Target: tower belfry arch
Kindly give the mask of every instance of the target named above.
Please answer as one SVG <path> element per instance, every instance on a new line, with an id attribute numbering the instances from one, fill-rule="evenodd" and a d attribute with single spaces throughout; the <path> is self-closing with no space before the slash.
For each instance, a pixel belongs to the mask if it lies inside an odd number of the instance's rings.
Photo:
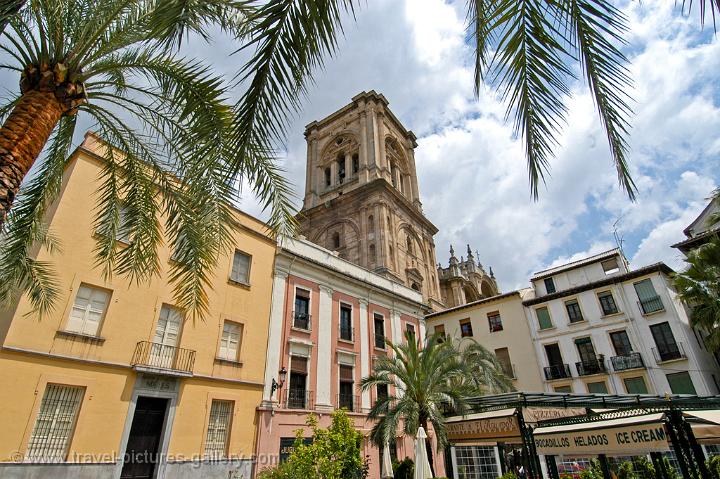
<path id="1" fill-rule="evenodd" d="M 349 104 L 325 118 L 308 124 L 305 131 L 307 146 L 306 180 L 304 202 L 299 217 L 301 232 L 314 242 L 335 251 L 345 259 L 420 291 L 426 304 L 435 311 L 442 308 L 437 272 L 433 236 L 439 231 L 424 214 L 420 200 L 414 152 L 417 145 L 415 135 L 404 127 L 388 107 L 388 102 L 383 95 L 371 91 L 357 94 Z"/>

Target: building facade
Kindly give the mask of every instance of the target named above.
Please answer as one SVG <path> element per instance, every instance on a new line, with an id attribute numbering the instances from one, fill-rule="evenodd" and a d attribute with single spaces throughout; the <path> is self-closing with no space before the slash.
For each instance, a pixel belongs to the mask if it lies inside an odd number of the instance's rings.
<path id="1" fill-rule="evenodd" d="M 474 302 L 484 298 L 489 298 L 495 296 L 500 292 L 491 266 L 488 274 L 481 263 L 477 262 L 469 245 L 467 245 L 467 260 L 462 257 L 458 260 L 451 244 L 449 265 L 446 269 L 438 264 L 438 275 L 440 286 L 441 298 L 446 308 L 450 308 Z"/>
<path id="2" fill-rule="evenodd" d="M 720 196 L 712 199 L 694 221 L 683 230 L 686 239 L 673 245 L 673 247 L 678 249 L 685 254 L 703 244 L 707 242 L 712 238 L 720 234 L 720 222 L 716 221 L 720 218 Z"/>
<path id="3" fill-rule="evenodd" d="M 321 120 L 313 122 L 306 126 L 307 158 L 305 197 L 299 219 L 302 232 L 312 242 L 339 253 L 340 257 L 421 292 L 428 308 L 435 310 L 442 308 L 436 265 L 433 236 L 438 230 L 424 215 L 419 193 L 414 155 L 415 135 L 406 129 L 390 110 L 384 96 L 371 91 L 356 95 L 350 104 Z"/>
<path id="4" fill-rule="evenodd" d="M 53 262 L 58 275 L 59 300 L 54 311 L 41 319 L 33 314 L 26 296 L 0 314 L 0 405 L 0 478 L 52 477 L 95 478 L 142 477 L 214 478 L 251 477 L 256 434 L 256 408 L 262 399 L 275 241 L 264 235 L 264 223 L 235 210 L 234 251 L 220 258 L 216 270 L 210 274 L 209 313 L 204 320 L 190 321 L 173 303 L 172 286 L 166 280 L 173 253 L 166 247 L 160 250 L 161 275 L 146 284 L 137 285 L 119 276 L 106 280 L 94 263 L 93 201 L 88 201 L 89 192 L 94 191 L 103 163 L 103 148 L 95 136 L 90 133 L 68 162 L 59 198 L 50 209 L 47 222 L 64 247 L 61 255 L 50 255 L 42 249 L 34 259 Z"/>
<path id="5" fill-rule="evenodd" d="M 464 338 L 473 339 L 490 351 L 495 353 L 507 376 L 511 378 L 515 389 L 521 391 L 538 392 L 543 390 L 543 383 L 540 377 L 540 372 L 523 305 L 523 295 L 527 295 L 527 290 L 511 292 L 487 298 L 432 314 L 426 316 L 428 334 L 438 333 L 459 340 L 461 345 Z"/>
<path id="6" fill-rule="evenodd" d="M 673 271 L 662 263 L 631 270 L 620 251 L 615 249 L 585 259 L 539 272 L 532 279 L 534 297 L 524 302 L 537 357 L 543 368 L 542 378 L 547 392 L 633 394 L 686 394 L 709 395 L 718 394 L 718 361 L 704 344 L 704 335 L 690 326 L 686 309 L 672 289 L 669 276 Z"/>
<path id="7" fill-rule="evenodd" d="M 425 336 L 424 308 L 421 293 L 358 266 L 338 254 L 304 239 L 281 238 L 278 242 L 262 405 L 258 408 L 257 445 L 258 471 L 282 459 L 294 442 L 296 429 L 305 429 L 308 414 L 315 413 L 323 427 L 330 424 L 330 413 L 337 409 L 345 408 L 357 427 L 364 435 L 363 453 L 370 461 L 370 478 L 379 478 L 381 461 L 378 449 L 371 445 L 368 435 L 374 423 L 366 417 L 378 395 L 393 395 L 401 393 L 393 390 L 379 389 L 362 392 L 359 387 L 361 379 L 370 373 L 376 358 L 390 353 L 385 341 L 402 342 L 407 331 L 420 339 Z M 394 457 L 413 457 L 413 439 L 400 436 L 395 441 Z M 438 456 L 436 460 L 436 475 L 442 475 L 442 459 Z"/>

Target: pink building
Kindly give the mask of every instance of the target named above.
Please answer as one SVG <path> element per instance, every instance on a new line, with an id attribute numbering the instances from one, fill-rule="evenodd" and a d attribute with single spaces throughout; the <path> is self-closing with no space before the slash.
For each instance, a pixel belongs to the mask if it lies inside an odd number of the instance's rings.
<path id="1" fill-rule="evenodd" d="M 373 273 L 339 257 L 334 253 L 303 239 L 283 238 L 279 241 L 275 267 L 263 400 L 258 410 L 257 471 L 282 460 L 291 448 L 297 429 L 304 429 L 308 413 L 315 413 L 324 427 L 329 425 L 331 411 L 341 408 L 347 409 L 356 426 L 365 436 L 362 452 L 370 458 L 370 478 L 380 478 L 380 451 L 372 445 L 368 437 L 373 424 L 366 416 L 379 394 L 397 394 L 393 391 L 376 390 L 361 392 L 359 385 L 362 378 L 370 373 L 374 358 L 388 354 L 384 339 L 396 342 L 404 340 L 404 331 L 410 331 L 422 338 L 426 335 L 421 293 Z M 395 442 L 396 457 L 413 457 L 413 438 L 398 437 Z M 438 455 L 435 459 L 437 476 L 443 475 L 442 459 Z"/>

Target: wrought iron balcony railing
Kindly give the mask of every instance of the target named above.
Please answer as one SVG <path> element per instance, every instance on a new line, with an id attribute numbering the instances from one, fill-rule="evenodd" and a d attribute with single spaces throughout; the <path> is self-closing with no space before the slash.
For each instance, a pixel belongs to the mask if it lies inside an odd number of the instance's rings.
<path id="1" fill-rule="evenodd" d="M 302 388 L 292 388 L 287 390 L 287 394 L 285 397 L 285 408 L 290 409 L 313 409 L 313 392 Z"/>
<path id="2" fill-rule="evenodd" d="M 597 374 L 607 373 L 607 369 L 605 363 L 604 357 L 600 356 L 600 357 L 587 361 L 576 362 L 575 364 L 577 372 L 579 376 L 584 376 L 588 375 Z"/>
<path id="3" fill-rule="evenodd" d="M 355 412 L 359 411 L 360 402 L 359 400 L 359 396 L 350 394 L 338 394 L 336 404 L 338 409 L 345 409 L 350 412 Z"/>
<path id="4" fill-rule="evenodd" d="M 638 352 L 632 352 L 626 355 L 615 356 L 611 358 L 611 362 L 615 371 L 622 371 L 632 369 L 643 368 L 645 367 L 644 362 L 640 353 Z"/>
<path id="5" fill-rule="evenodd" d="M 684 350 L 683 343 L 679 342 L 677 343 L 667 344 L 661 347 L 656 348 L 652 348 L 653 354 L 655 358 L 656 362 L 661 363 L 663 362 L 681 359 L 685 359 L 686 355 Z"/>
<path id="6" fill-rule="evenodd" d="M 147 368 L 159 372 L 168 371 L 166 372 L 182 375 L 192 375 L 196 353 L 196 351 L 162 344 L 145 341 L 142 341 L 137 343 L 132 360 L 132 366 L 137 369 Z"/>
<path id="7" fill-rule="evenodd" d="M 293 328 L 309 331 L 311 331 L 311 315 L 307 313 L 297 312 L 293 312 Z"/>
<path id="8" fill-rule="evenodd" d="M 552 380 L 572 377 L 569 366 L 568 364 L 559 364 L 545 367 L 544 370 L 545 376 L 547 380 Z"/>
<path id="9" fill-rule="evenodd" d="M 662 300 L 658 295 L 653 297 L 638 301 L 641 310 L 644 315 L 664 310 L 664 306 Z"/>

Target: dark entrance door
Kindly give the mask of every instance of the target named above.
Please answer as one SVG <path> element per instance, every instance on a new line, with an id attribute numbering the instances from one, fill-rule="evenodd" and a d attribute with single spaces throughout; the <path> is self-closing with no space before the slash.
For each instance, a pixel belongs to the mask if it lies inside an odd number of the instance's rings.
<path id="1" fill-rule="evenodd" d="M 145 397 L 138 398 L 128 439 L 121 476 L 124 479 L 151 479 L 158 461 L 158 453 L 161 435 L 163 428 L 168 399 Z"/>

